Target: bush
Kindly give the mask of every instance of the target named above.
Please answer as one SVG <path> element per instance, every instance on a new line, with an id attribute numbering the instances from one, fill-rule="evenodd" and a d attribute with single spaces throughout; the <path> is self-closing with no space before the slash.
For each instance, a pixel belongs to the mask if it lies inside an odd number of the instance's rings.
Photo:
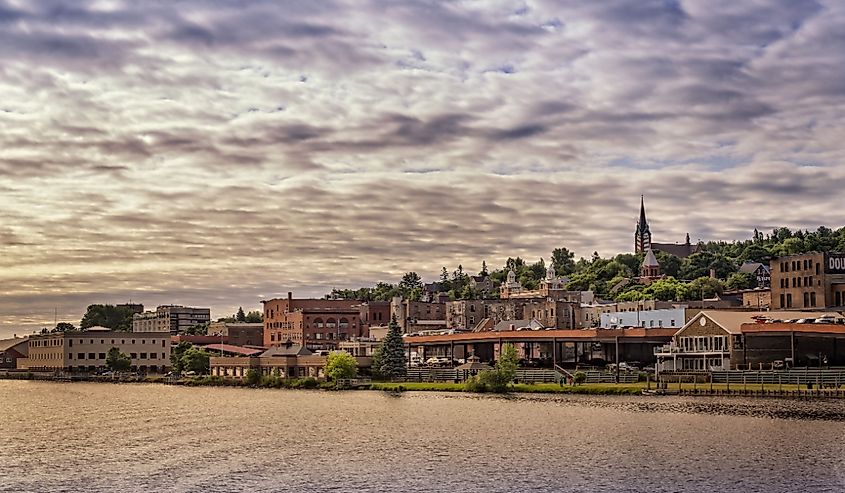
<path id="1" fill-rule="evenodd" d="M 245 383 L 251 386 L 255 386 L 263 383 L 262 375 L 259 370 L 255 369 L 249 369 L 245 375 Z"/>
<path id="2" fill-rule="evenodd" d="M 315 389 L 319 387 L 319 382 L 315 378 L 311 377 L 300 379 L 296 379 L 290 382 L 290 388 L 301 389 Z"/>
<path id="3" fill-rule="evenodd" d="M 587 376 L 585 372 L 577 371 L 579 372 L 575 372 L 573 376 L 573 380 L 574 384 L 578 385 L 583 384 L 586 380 Z"/>
<path id="4" fill-rule="evenodd" d="M 323 390 L 339 390 L 343 388 L 341 385 L 336 384 L 336 382 L 332 381 L 326 381 L 328 382 L 324 382 L 320 383 L 319 388 Z"/>
<path id="5" fill-rule="evenodd" d="M 497 370 L 486 370 L 479 373 L 477 376 L 479 384 L 483 384 L 488 391 L 496 393 L 503 393 L 507 391 L 511 380 L 505 372 L 501 372 Z"/>
<path id="6" fill-rule="evenodd" d="M 464 385 L 464 391 L 467 392 L 484 393 L 488 391 L 487 387 L 485 383 L 481 382 L 478 376 L 472 376 L 471 378 L 467 379 Z"/>

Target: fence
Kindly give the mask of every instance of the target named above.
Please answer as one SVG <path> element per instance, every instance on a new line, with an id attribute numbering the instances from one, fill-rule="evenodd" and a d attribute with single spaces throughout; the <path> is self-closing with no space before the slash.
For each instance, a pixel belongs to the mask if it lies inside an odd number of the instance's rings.
<path id="1" fill-rule="evenodd" d="M 683 377 L 693 378 L 698 377 L 714 383 L 741 384 L 787 384 L 808 385 L 820 387 L 839 387 L 845 384 L 845 369 L 790 369 L 786 370 L 754 371 L 743 371 L 737 370 L 731 371 L 695 372 L 661 372 L 661 380 L 671 382 Z"/>

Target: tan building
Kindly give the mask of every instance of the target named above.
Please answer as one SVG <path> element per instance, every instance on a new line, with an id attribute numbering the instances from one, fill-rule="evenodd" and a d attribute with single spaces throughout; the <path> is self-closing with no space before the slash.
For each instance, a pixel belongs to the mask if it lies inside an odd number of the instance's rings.
<path id="1" fill-rule="evenodd" d="M 748 357 L 742 328 L 744 324 L 752 324 L 798 318 L 818 318 L 822 313 L 816 312 L 768 311 L 754 311 L 704 310 L 695 315 L 681 329 L 676 332 L 670 344 L 654 349 L 659 371 L 683 370 L 692 371 L 726 370 L 740 367 L 748 364 Z M 824 317 L 832 321 L 844 318 L 838 314 L 829 314 Z M 793 324 L 797 326 L 813 324 Z"/>
<path id="2" fill-rule="evenodd" d="M 807 310 L 822 309 L 845 306 L 845 254 L 816 252 L 805 254 L 782 257 L 771 260 L 770 268 L 771 274 L 771 305 L 773 309 L 802 309 Z"/>
<path id="3" fill-rule="evenodd" d="M 132 331 L 137 333 L 144 332 L 168 332 L 175 335 L 183 333 L 189 328 L 195 325 L 205 324 L 210 322 L 210 308 L 204 308 L 186 307 L 178 305 L 163 305 L 157 307 L 156 311 L 148 311 L 141 313 L 137 313 L 133 316 Z"/>
<path id="4" fill-rule="evenodd" d="M 579 318 L 578 313 L 581 305 L 577 303 L 548 299 L 546 300 L 527 301 L 523 306 L 523 316 L 527 319 L 531 319 L 539 321 L 545 327 L 559 329 L 576 329 Z"/>
<path id="5" fill-rule="evenodd" d="M 171 337 L 169 332 L 163 333 L 137 333 L 106 330 L 90 330 L 84 331 L 61 332 L 33 335 L 28 338 L 28 354 L 26 358 L 18 359 L 18 369 L 37 371 L 69 371 L 88 372 L 106 368 L 106 356 L 111 348 L 116 348 L 131 357 L 131 367 L 132 371 L 151 372 L 165 372 L 170 366 Z"/>
<path id="6" fill-rule="evenodd" d="M 756 288 L 754 289 L 745 290 L 741 292 L 742 298 L 742 307 L 749 308 L 760 310 L 771 308 L 772 296 L 771 288 Z"/>

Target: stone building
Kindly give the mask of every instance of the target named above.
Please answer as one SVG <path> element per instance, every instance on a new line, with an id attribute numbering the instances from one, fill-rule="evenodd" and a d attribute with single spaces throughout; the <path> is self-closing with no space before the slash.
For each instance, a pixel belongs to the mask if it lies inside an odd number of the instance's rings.
<path id="1" fill-rule="evenodd" d="M 841 307 L 845 306 L 845 254 L 815 252 L 804 254 L 788 256 L 772 259 L 770 264 L 771 278 L 771 304 L 773 309 L 798 309 L 809 310 Z"/>

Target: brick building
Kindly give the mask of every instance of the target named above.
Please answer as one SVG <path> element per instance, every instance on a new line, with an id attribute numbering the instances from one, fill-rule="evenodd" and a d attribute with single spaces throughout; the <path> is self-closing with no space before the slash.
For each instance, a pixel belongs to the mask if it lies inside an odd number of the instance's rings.
<path id="1" fill-rule="evenodd" d="M 264 327 L 263 323 L 225 322 L 211 322 L 209 326 L 207 334 L 212 335 L 223 336 L 227 344 L 238 346 L 262 346 L 264 343 Z M 214 343 L 218 343 L 222 340 L 218 338 Z"/>
<path id="2" fill-rule="evenodd" d="M 27 338 L 15 337 L 11 339 L 0 340 L 0 369 L 17 369 L 17 360 L 26 357 L 28 347 Z"/>
<path id="3" fill-rule="evenodd" d="M 305 346 L 310 349 L 336 349 L 338 341 L 347 340 L 353 337 L 361 337 L 362 333 L 360 302 L 355 300 L 294 299 L 289 291 L 287 298 L 280 298 L 262 301 L 264 308 L 264 347 L 278 346 L 290 341 L 296 344 Z"/>
<path id="4" fill-rule="evenodd" d="M 359 318 L 361 325 L 361 337 L 369 337 L 369 331 L 371 327 L 377 327 L 389 324 L 391 315 L 391 306 L 390 302 L 384 301 L 371 301 L 359 304 Z"/>
<path id="5" fill-rule="evenodd" d="M 771 278 L 771 305 L 773 309 L 821 309 L 845 306 L 845 254 L 815 252 L 804 254 L 781 257 L 773 259 L 770 264 Z"/>

